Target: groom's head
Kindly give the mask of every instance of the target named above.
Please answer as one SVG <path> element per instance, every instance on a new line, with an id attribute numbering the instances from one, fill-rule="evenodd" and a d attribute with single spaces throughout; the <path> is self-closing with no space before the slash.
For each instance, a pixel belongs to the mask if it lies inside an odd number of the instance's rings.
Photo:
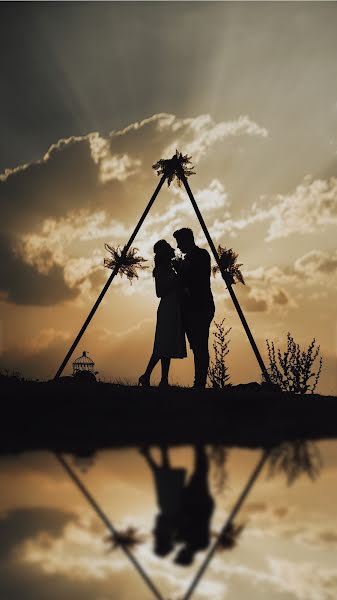
<path id="1" fill-rule="evenodd" d="M 183 228 L 174 232 L 173 236 L 176 240 L 177 246 L 181 251 L 181 252 L 185 254 L 195 246 L 193 231 L 189 228 Z"/>

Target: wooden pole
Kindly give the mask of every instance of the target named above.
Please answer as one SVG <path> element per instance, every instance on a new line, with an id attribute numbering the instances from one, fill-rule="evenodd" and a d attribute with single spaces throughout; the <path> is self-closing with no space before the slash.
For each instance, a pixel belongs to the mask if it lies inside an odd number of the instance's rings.
<path id="1" fill-rule="evenodd" d="M 54 380 L 58 379 L 62 373 L 70 358 L 87 328 L 110 285 L 120 269 L 117 265 L 113 270 L 109 278 L 105 284 L 101 292 L 79 332 L 66 355 L 54 377 Z M 132 244 L 143 223 L 155 200 L 158 195 L 160 190 L 163 185 L 166 178 L 166 174 L 163 174 L 151 198 L 129 240 L 123 249 L 122 254 L 126 255 Z"/>
<path id="2" fill-rule="evenodd" d="M 113 536 L 117 539 L 118 533 L 114 526 L 100 507 L 97 502 L 74 471 L 73 470 L 63 456 L 59 453 L 55 452 L 55 456 L 64 469 L 86 499 L 101 520 Z M 161 594 L 147 574 L 139 562 L 126 545 L 121 543 L 119 546 L 131 562 L 143 579 L 146 584 L 153 593 L 157 600 L 164 600 Z"/>
<path id="3" fill-rule="evenodd" d="M 194 197 L 189 185 L 187 179 L 182 170 L 179 173 L 179 177 L 183 183 L 204 233 L 217 264 L 228 289 L 230 295 L 241 321 L 254 353 L 266 382 L 271 383 L 270 377 L 254 339 L 244 315 L 231 284 L 226 277 L 221 266 L 218 254 L 214 244 Z"/>

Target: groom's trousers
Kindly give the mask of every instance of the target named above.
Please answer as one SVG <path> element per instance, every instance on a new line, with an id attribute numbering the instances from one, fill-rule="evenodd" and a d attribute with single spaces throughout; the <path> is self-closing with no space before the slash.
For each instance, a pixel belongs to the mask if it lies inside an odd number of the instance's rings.
<path id="1" fill-rule="evenodd" d="M 194 311 L 184 311 L 184 316 L 183 314 L 185 330 L 189 343 L 194 355 L 195 376 L 194 383 L 194 387 L 203 388 L 205 387 L 207 378 L 209 363 L 209 354 L 208 347 L 209 331 L 210 325 L 214 315 L 214 308 L 209 309 Z"/>

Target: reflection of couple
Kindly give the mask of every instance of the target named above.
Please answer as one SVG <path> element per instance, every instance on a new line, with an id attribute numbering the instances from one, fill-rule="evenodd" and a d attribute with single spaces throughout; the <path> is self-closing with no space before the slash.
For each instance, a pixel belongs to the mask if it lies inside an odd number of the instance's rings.
<path id="1" fill-rule="evenodd" d="M 214 303 L 210 285 L 210 274 L 211 270 L 209 253 L 195 245 L 192 229 L 184 228 L 174 233 L 178 248 L 185 256 L 183 260 L 175 260 L 175 251 L 165 240 L 160 240 L 154 245 L 155 261 L 154 276 L 157 296 L 161 298 L 157 314 L 157 321 L 153 352 L 145 372 L 139 379 L 139 385 L 149 386 L 151 373 L 161 359 L 162 374 L 160 386 L 168 386 L 168 376 L 171 358 L 186 358 L 185 332 L 194 355 L 195 376 L 194 381 L 194 387 L 205 388 L 209 362 L 208 343 L 209 329 L 214 313 Z"/>
<path id="2" fill-rule="evenodd" d="M 177 564 L 186 565 L 191 564 L 195 553 L 208 547 L 210 539 L 210 522 L 214 507 L 214 502 L 208 488 L 208 459 L 203 446 L 194 446 L 194 469 L 190 480 L 185 484 L 186 471 L 182 468 L 174 468 L 170 466 L 167 448 L 161 447 L 162 460 L 160 466 L 155 462 L 147 448 L 141 450 L 153 474 L 159 511 L 155 521 L 154 534 L 154 549 L 157 555 L 165 556 L 171 552 L 176 544 L 182 544 L 174 560 Z"/>

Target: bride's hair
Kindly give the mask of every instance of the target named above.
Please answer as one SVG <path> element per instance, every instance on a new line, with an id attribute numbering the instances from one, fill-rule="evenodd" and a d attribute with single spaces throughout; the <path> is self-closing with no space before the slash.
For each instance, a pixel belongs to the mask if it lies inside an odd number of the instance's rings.
<path id="1" fill-rule="evenodd" d="M 165 240 L 160 240 L 156 242 L 153 248 L 155 256 L 154 257 L 155 268 L 152 274 L 154 274 L 155 269 L 159 266 L 167 264 L 168 266 L 172 257 L 172 248 L 169 243 Z"/>

